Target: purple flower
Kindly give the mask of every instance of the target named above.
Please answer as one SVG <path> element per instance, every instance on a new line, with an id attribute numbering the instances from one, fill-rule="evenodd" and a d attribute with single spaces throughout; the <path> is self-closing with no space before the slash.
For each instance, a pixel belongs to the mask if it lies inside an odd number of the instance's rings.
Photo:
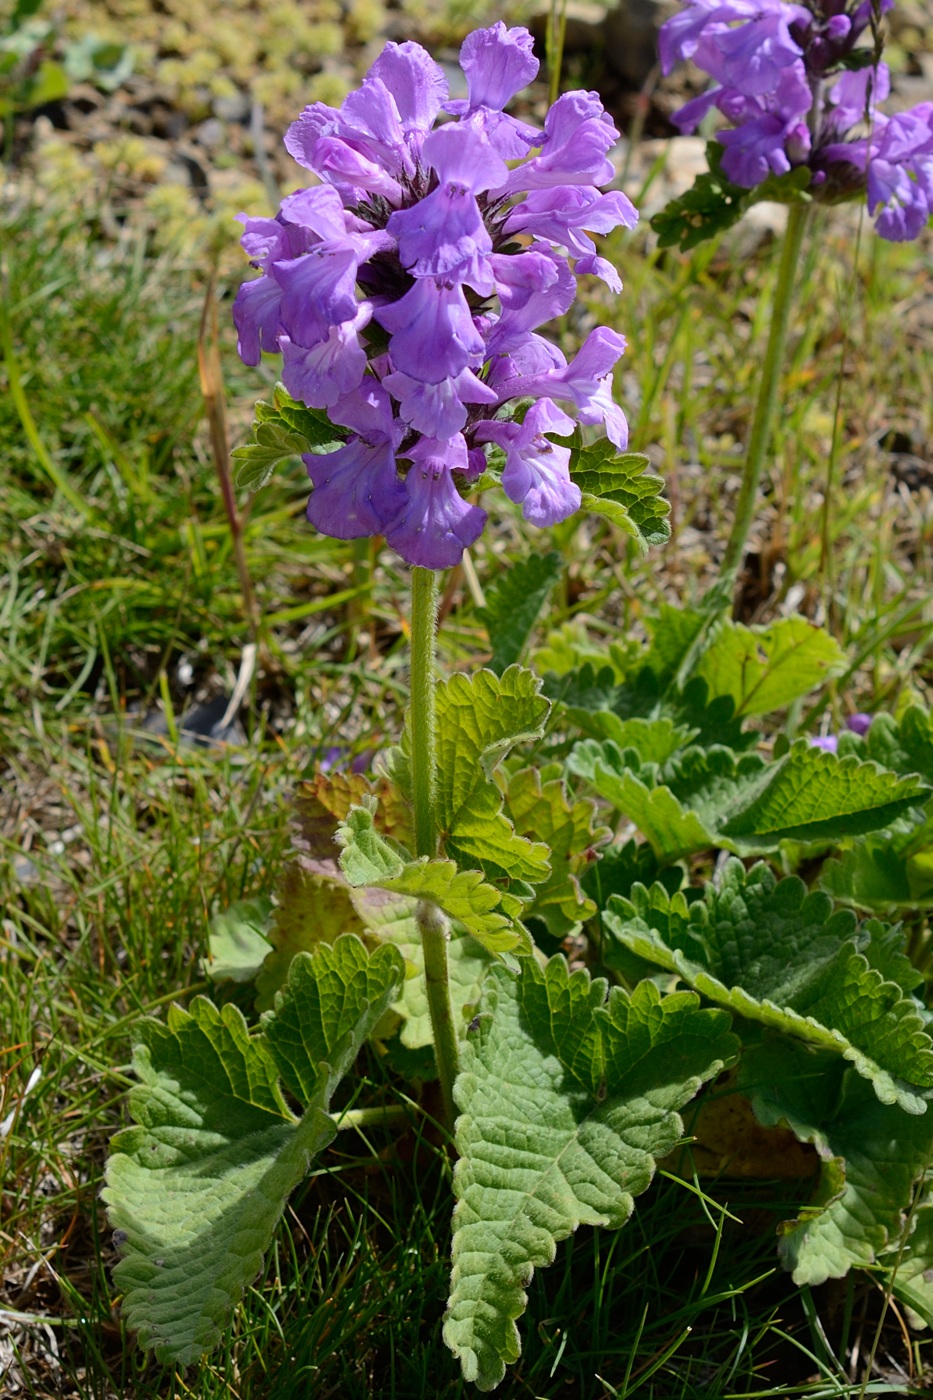
<path id="1" fill-rule="evenodd" d="M 660 43 L 663 70 L 669 73 L 677 60 L 691 59 L 715 79 L 717 85 L 685 105 L 673 119 L 681 130 L 692 131 L 713 107 L 730 125 L 716 134 L 724 149 L 722 172 L 745 189 L 800 166 L 811 169 L 810 196 L 832 201 L 864 190 L 880 236 L 898 241 L 916 237 L 933 211 L 933 144 L 929 102 L 888 119 L 877 110 L 890 88 L 888 69 L 882 62 L 851 68 L 853 49 L 876 15 L 889 9 L 894 0 L 807 0 L 806 6 L 776 0 L 685 0 L 684 7 L 661 26 Z"/>
<path id="2" fill-rule="evenodd" d="M 336 451 L 304 457 L 313 486 L 307 518 L 321 530 L 342 539 L 382 533 L 408 562 L 437 569 L 453 564 L 483 529 L 486 513 L 464 498 L 470 484 L 484 474 L 488 445 L 498 443 L 507 455 L 502 487 L 535 525 L 552 525 L 580 507 L 581 493 L 569 478 L 569 450 L 548 435 L 572 433 L 574 422 L 602 425 L 617 447 L 628 440 L 624 415 L 611 398 L 612 369 L 625 341 L 610 331 L 594 331 L 571 362 L 538 329 L 570 309 L 580 275 L 594 274 L 621 291 L 617 271 L 600 255 L 594 237 L 637 222 L 637 212 L 624 195 L 599 188 L 614 172 L 607 154 L 618 135 L 595 93 L 570 92 L 553 104 L 542 132 L 503 111 L 538 69 L 529 32 L 498 23 L 468 36 L 460 53 L 469 96 L 450 103 L 443 71 L 418 44 L 387 45 L 362 83 L 337 109 L 318 102 L 307 106 L 285 136 L 286 149 L 319 183 L 287 195 L 275 220 L 244 219 L 243 245 L 261 276 L 240 288 L 233 308 L 241 354 L 249 364 L 278 351 L 287 392 L 351 432 Z M 520 423 L 512 420 L 513 400 L 537 398 Z"/>
<path id="3" fill-rule="evenodd" d="M 524 518 L 537 526 L 555 525 L 578 510 L 581 503 L 581 489 L 569 479 L 570 449 L 549 441 L 547 433 L 568 436 L 574 429 L 574 421 L 546 397 L 530 407 L 522 423 L 491 421 L 479 423 L 476 432 L 476 440 L 496 442 L 506 452 L 506 463 L 502 478 L 503 489 L 511 500 L 522 505 Z"/>
<path id="4" fill-rule="evenodd" d="M 838 747 L 838 736 L 830 734 L 823 736 L 814 736 L 810 737 L 809 742 L 810 746 L 826 752 L 836 754 Z"/>
<path id="5" fill-rule="evenodd" d="M 395 368 L 423 382 L 434 383 L 457 375 L 473 361 L 478 366 L 482 361 L 485 343 L 475 326 L 463 288 L 428 276 L 417 280 L 409 291 L 396 302 L 378 306 L 375 316 L 392 335 L 390 355 Z"/>
<path id="6" fill-rule="evenodd" d="M 504 181 L 509 169 L 482 134 L 468 127 L 445 126 L 430 135 L 424 143 L 422 161 L 438 173 L 439 186 L 414 206 L 391 214 L 386 231 L 397 239 L 400 262 L 417 277 L 441 277 L 468 284 L 478 291 L 489 295 L 495 287 L 488 261 L 493 245 L 475 196 Z"/>
<path id="7" fill-rule="evenodd" d="M 468 84 L 468 100 L 449 101 L 445 105 L 445 111 L 462 118 L 485 135 L 498 154 L 505 159 L 523 158 L 540 140 L 540 131 L 506 114 L 502 110 L 513 97 L 537 75 L 539 64 L 532 51 L 532 39 L 527 30 L 509 29 L 500 21 L 488 29 L 476 31 L 466 38 L 460 52 L 460 62 Z"/>
<path id="8" fill-rule="evenodd" d="M 465 471 L 468 467 L 466 442 L 460 433 L 446 442 L 422 437 L 409 452 L 413 462 L 405 481 L 407 500 L 399 515 L 385 531 L 389 543 L 411 563 L 433 569 L 449 567 L 458 562 L 464 548 L 474 543 L 482 531 L 487 517 L 485 512 L 463 500 L 457 490 L 453 474 L 455 470 Z"/>
<path id="9" fill-rule="evenodd" d="M 340 539 L 351 539 L 382 533 L 405 504 L 405 489 L 397 474 L 395 453 L 400 439 L 399 427 L 393 416 L 389 395 L 373 381 L 372 387 L 338 401 L 331 414 L 333 420 L 356 430 L 346 445 L 329 454 L 304 454 L 303 459 L 314 487 L 307 509 L 308 520 L 323 532 Z"/>
<path id="10" fill-rule="evenodd" d="M 871 725 L 873 719 L 873 715 L 863 712 L 859 712 L 851 715 L 846 718 L 846 725 L 849 730 L 859 736 L 864 737 L 867 733 Z"/>

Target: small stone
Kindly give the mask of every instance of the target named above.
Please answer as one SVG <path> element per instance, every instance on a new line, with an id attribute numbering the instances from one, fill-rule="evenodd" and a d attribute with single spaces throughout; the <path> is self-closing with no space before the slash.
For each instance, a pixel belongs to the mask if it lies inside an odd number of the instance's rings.
<path id="1" fill-rule="evenodd" d="M 207 120 L 194 129 L 191 135 L 193 140 L 199 145 L 210 151 L 216 150 L 224 144 L 225 138 L 225 128 L 222 121 L 215 117 Z"/>
<path id="2" fill-rule="evenodd" d="M 244 123 L 249 121 L 252 107 L 251 99 L 247 94 L 239 93 L 233 96 L 220 96 L 215 98 L 212 104 L 212 109 L 215 117 L 223 121 Z"/>

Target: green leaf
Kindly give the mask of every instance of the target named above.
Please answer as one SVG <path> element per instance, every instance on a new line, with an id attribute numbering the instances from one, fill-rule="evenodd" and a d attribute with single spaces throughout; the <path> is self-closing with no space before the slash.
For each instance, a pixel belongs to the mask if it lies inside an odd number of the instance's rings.
<path id="1" fill-rule="evenodd" d="M 586 798 L 569 801 L 559 765 L 553 765 L 540 772 L 531 768 L 521 770 L 510 779 L 507 794 L 507 807 L 519 834 L 539 837 L 550 850 L 551 874 L 536 889 L 534 899 L 523 912 L 523 918 L 540 918 L 554 937 L 563 938 L 596 911 L 596 906 L 583 892 L 579 877 L 597 857 L 598 848 L 608 841 L 612 834 L 608 827 L 595 825 L 596 804 Z"/>
<path id="2" fill-rule="evenodd" d="M 514 1320 L 522 1314 L 533 1269 L 553 1262 L 556 1244 L 582 1224 L 622 1227 L 632 1213 L 634 1197 L 649 1186 L 657 1158 L 674 1148 L 684 1128 L 677 1111 L 734 1056 L 737 1045 L 724 1014 L 700 1010 L 694 995 L 679 994 L 662 999 L 651 983 L 638 986 L 632 996 L 593 979 L 584 970 L 571 975 L 559 956 L 543 967 L 527 959 L 517 979 L 494 967 L 485 982 L 477 1028 L 466 1035 L 455 1093 L 458 1108 L 452 1284 L 443 1337 L 462 1363 L 464 1377 L 485 1391 L 497 1385 L 521 1349 Z"/>
<path id="3" fill-rule="evenodd" d="M 262 400 L 257 403 L 250 442 L 233 450 L 231 455 L 236 468 L 235 483 L 238 487 L 255 492 L 267 484 L 279 463 L 307 453 L 333 451 L 342 445 L 346 436 L 345 431 L 331 424 L 325 412 L 310 409 L 290 397 L 280 382 L 275 388 L 272 405 Z"/>
<path id="4" fill-rule="evenodd" d="M 603 925 L 634 953 L 676 974 L 701 994 L 745 1018 L 841 1055 L 871 1082 L 880 1102 L 898 1104 L 909 1113 L 923 1113 L 926 1103 L 919 1090 L 933 1088 L 933 1047 L 915 1000 L 902 989 L 903 975 L 876 923 L 858 928 L 854 915 L 844 909 L 833 913 L 830 899 L 819 892 L 807 894 L 805 885 L 795 875 L 778 881 L 768 867 L 760 863 L 747 873 L 739 860 L 728 861 L 718 889 L 708 886 L 703 900 L 689 906 L 681 893 L 671 897 L 659 886 L 634 888 L 631 900 L 612 899 Z"/>
<path id="5" fill-rule="evenodd" d="M 489 952 L 499 954 L 516 949 L 524 953 L 532 951 L 528 936 L 503 907 L 507 892 L 485 881 L 481 871 L 474 869 L 459 871 L 453 861 L 445 859 L 411 861 L 400 856 L 397 849 L 374 830 L 372 805 L 352 809 L 338 832 L 343 870 L 352 884 L 379 888 L 408 899 L 433 902 L 450 917 L 457 920 Z"/>
<path id="6" fill-rule="evenodd" d="M 811 179 L 809 167 L 801 166 L 780 176 L 771 176 L 751 190 L 736 185 L 722 172 L 721 163 L 725 148 L 716 140 L 707 143 L 706 152 L 710 170 L 697 177 L 691 189 L 668 205 L 651 219 L 651 225 L 659 237 L 659 247 L 679 246 L 686 251 L 723 232 L 737 222 L 752 204 L 764 200 L 791 204 L 811 201 L 811 197 L 806 191 Z"/>
<path id="7" fill-rule="evenodd" d="M 664 486 L 663 479 L 645 470 L 651 465 L 648 457 L 633 453 L 619 453 L 613 445 L 604 439 L 575 453 L 571 460 L 570 477 L 582 492 L 582 509 L 605 516 L 634 540 L 643 554 L 653 545 L 665 544 L 670 537 L 669 504 L 660 494 Z"/>
<path id="8" fill-rule="evenodd" d="M 166 1022 L 143 1021 L 134 1062 L 142 1085 L 130 1092 L 130 1108 L 136 1124 L 115 1137 L 103 1195 L 124 1254 L 115 1269 L 115 1280 L 124 1293 L 123 1315 L 161 1362 L 188 1365 L 219 1342 L 233 1307 L 259 1269 L 288 1195 L 336 1132 L 328 1111 L 333 1092 L 370 1030 L 397 994 L 403 971 L 398 951 L 385 946 L 370 956 L 353 936 L 295 958 L 275 1013 L 266 1013 L 260 1033 L 251 1035 L 240 1012 L 230 1004 L 219 1010 L 204 998 L 195 998 L 189 1012 L 173 1006 Z M 300 1122 L 287 1109 L 278 1084 L 279 1073 L 306 1107 Z"/>
<path id="9" fill-rule="evenodd" d="M 888 1283 L 898 1301 L 905 1305 L 928 1327 L 933 1326 L 933 1202 L 926 1200 L 915 1210 L 912 1228 L 902 1249 L 898 1240 L 886 1257 L 882 1256 L 878 1261 L 886 1271 Z"/>
<path id="10" fill-rule="evenodd" d="M 457 674 L 437 687 L 437 734 L 438 780 L 436 810 L 444 852 L 462 866 L 477 867 L 494 879 L 542 882 L 550 872 L 546 846 L 518 836 L 503 810 L 502 794 L 491 777 L 498 763 L 515 744 L 541 737 L 550 704 L 540 693 L 541 682 L 531 671 L 512 665 L 499 677 L 486 668 L 471 675 Z"/>
<path id="11" fill-rule="evenodd" d="M 796 1218 L 779 1226 L 779 1254 L 797 1284 L 816 1284 L 845 1275 L 852 1266 L 869 1266 L 900 1238 L 914 1186 L 929 1165 L 933 1140 L 933 1113 L 907 1114 L 895 1105 L 880 1103 L 864 1080 L 839 1061 L 780 1038 L 768 1037 L 761 1045 L 750 1047 L 743 1057 L 738 1085 L 750 1098 L 757 1118 L 767 1126 L 785 1122 L 801 1141 L 814 1143 L 823 1163 L 814 1199 Z"/>
<path id="12" fill-rule="evenodd" d="M 901 774 L 918 773 L 933 786 L 933 724 L 930 713 L 913 704 L 905 712 L 898 723 L 887 714 L 876 715 L 861 745 L 866 755 L 883 766 Z M 855 742 L 855 736 L 845 735 L 847 741 Z"/>
<path id="13" fill-rule="evenodd" d="M 402 1020 L 399 1037 L 403 1046 L 412 1051 L 433 1046 L 433 1033 L 424 978 L 423 946 L 415 918 L 416 900 L 385 895 L 383 904 L 371 910 L 366 922 L 380 939 L 396 947 L 406 961 L 406 976 L 398 998 L 389 1009 Z M 451 928 L 448 946 L 448 962 L 451 1001 L 460 1035 L 464 1033 L 478 999 L 482 982 L 494 959 L 455 921 Z"/>
<path id="14" fill-rule="evenodd" d="M 270 942 L 266 934 L 272 912 L 272 901 L 265 897 L 239 901 L 212 918 L 209 933 L 209 958 L 202 961 L 202 973 L 215 982 L 248 983 L 254 981 L 270 949 Z"/>
<path id="15" fill-rule="evenodd" d="M 669 766 L 670 784 L 653 786 L 655 770 L 635 771 L 630 758 L 611 742 L 586 741 L 575 749 L 570 766 L 593 785 L 597 792 L 635 823 L 665 863 L 716 846 L 745 855 L 775 850 L 783 839 L 814 840 L 864 834 L 887 825 L 902 813 L 925 800 L 929 792 L 915 778 L 899 778 L 851 755 L 841 758 L 800 741 L 779 761 L 765 765 L 755 753 L 736 756 L 723 747 L 685 749 Z"/>
<path id="16" fill-rule="evenodd" d="M 910 807 L 926 801 L 930 793 L 917 778 L 900 778 L 870 762 L 861 762 L 853 756 L 839 757 L 816 748 L 801 740 L 794 744 L 786 756 L 771 767 L 758 784 L 740 795 L 740 800 L 721 827 L 722 834 L 732 839 L 740 849 L 770 849 L 784 838 L 813 840 L 863 834 L 887 825 Z"/>
<path id="17" fill-rule="evenodd" d="M 657 234 L 660 249 L 677 245 L 685 252 L 725 231 L 741 218 L 747 207 L 747 191 L 734 184 L 717 168 L 722 149 L 718 142 L 709 142 L 707 146 L 707 156 L 711 169 L 697 176 L 692 187 L 681 196 L 671 201 L 649 221 Z"/>
<path id="18" fill-rule="evenodd" d="M 485 606 L 476 610 L 486 629 L 494 651 L 489 666 L 498 676 L 509 666 L 518 661 L 553 586 L 562 573 L 562 561 L 559 553 L 552 551 L 546 554 L 535 554 L 515 564 L 506 572 L 498 576 L 487 590 Z"/>
<path id="19" fill-rule="evenodd" d="M 832 637 L 801 616 L 791 616 L 764 627 L 747 627 L 726 619 L 719 623 L 700 656 L 694 673 L 707 681 L 711 698 L 727 695 L 733 699 L 737 717 L 763 714 L 785 706 L 846 669 L 848 658 Z"/>
<path id="20" fill-rule="evenodd" d="M 406 865 L 396 877 L 378 881 L 380 887 L 409 898 L 436 903 L 451 918 L 456 919 L 489 953 L 498 954 L 515 950 L 524 953 L 532 952 L 530 941 L 520 926 L 502 912 L 502 890 L 484 881 L 481 871 L 473 870 L 458 871 L 453 861 L 443 859 L 429 860 L 424 859 Z"/>
<path id="21" fill-rule="evenodd" d="M 861 908 L 886 912 L 933 908 L 933 819 L 929 815 L 923 823 L 913 826 L 903 819 L 893 824 L 893 828 L 867 837 L 843 852 L 839 858 L 826 861 L 821 869 L 820 886 L 837 900 Z"/>

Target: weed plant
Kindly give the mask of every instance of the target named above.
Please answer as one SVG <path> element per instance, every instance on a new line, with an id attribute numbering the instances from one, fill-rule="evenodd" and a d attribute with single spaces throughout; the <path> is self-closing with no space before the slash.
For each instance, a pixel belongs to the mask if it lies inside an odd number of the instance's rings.
<path id="1" fill-rule="evenodd" d="M 237 901 L 269 895 L 288 852 L 287 793 L 334 744 L 380 749 L 398 729 L 405 695 L 405 575 L 391 560 L 303 530 L 306 476 L 294 461 L 249 502 L 243 539 L 263 618 L 264 655 L 226 743 L 194 741 L 184 727 L 195 705 L 232 692 L 250 635 L 197 386 L 197 337 L 206 285 L 200 270 L 131 239 L 113 244 L 60 209 L 20 206 L 3 226 L 5 362 L 0 669 L 3 810 L 0 1062 L 8 1127 L 0 1142 L 3 1272 L 0 1372 L 9 1395 L 99 1397 L 455 1396 L 468 1391 L 440 1337 L 450 1254 L 449 1165 L 430 1117 L 411 1104 L 408 1134 L 345 1131 L 290 1205 L 282 1231 L 218 1351 L 192 1373 L 157 1367 L 126 1336 L 109 1270 L 115 1255 L 98 1196 L 107 1141 L 124 1119 L 130 1044 L 138 1019 L 202 990 L 211 918 Z M 908 697 L 928 700 L 930 490 L 921 461 L 933 389 L 922 353 L 931 247 L 856 246 L 858 228 L 839 218 L 805 267 L 775 455 L 740 605 L 751 622 L 797 607 L 833 627 L 849 669 L 788 718 L 790 733 L 858 709 L 899 711 Z M 929 1393 L 928 1342 L 910 1329 L 870 1273 L 796 1291 L 774 1261 L 774 1223 L 796 1213 L 800 1195 L 783 1180 L 716 1181 L 664 1172 L 622 1232 L 579 1230 L 532 1284 L 522 1358 L 499 1392 L 507 1396 L 815 1397 Z M 533 638 L 540 669 L 639 630 L 665 599 L 694 600 L 712 577 L 734 494 L 775 249 L 766 241 L 749 253 L 729 236 L 690 255 L 660 253 L 640 236 L 611 250 L 626 285 L 624 397 L 633 408 L 633 439 L 665 474 L 675 510 L 672 545 L 642 562 L 611 523 L 573 519 L 554 533 L 567 572 Z M 469 669 L 490 653 L 475 595 L 453 580 L 441 665 Z M 474 551 L 481 587 L 525 552 L 515 512 Z M 223 332 L 223 363 L 234 437 L 244 436 L 254 389 Z M 374 1101 L 399 1082 L 383 1058 L 365 1051 L 358 1093 Z M 599 292 L 583 312 L 613 325 L 614 301 Z"/>

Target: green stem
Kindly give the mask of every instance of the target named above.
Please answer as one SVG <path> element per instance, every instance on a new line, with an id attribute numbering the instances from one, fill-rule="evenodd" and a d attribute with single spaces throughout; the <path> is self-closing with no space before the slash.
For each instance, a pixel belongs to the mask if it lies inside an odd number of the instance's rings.
<path id="1" fill-rule="evenodd" d="M 427 997 L 433 1032 L 435 1054 L 447 1125 L 452 1127 L 455 1117 L 453 1087 L 459 1068 L 459 1049 L 450 994 L 448 959 L 449 930 L 447 920 L 442 911 L 430 901 L 419 901 L 416 912 L 416 920 L 421 934 Z"/>
<path id="2" fill-rule="evenodd" d="M 438 600 L 437 573 L 432 570 L 414 567 L 412 574 L 411 662 L 410 694 L 412 751 L 411 755 L 416 855 L 432 858 L 437 855 L 437 834 L 435 814 L 436 785 L 435 639 Z"/>
<path id="3" fill-rule="evenodd" d="M 420 857 L 435 858 L 439 840 L 436 817 L 436 748 L 435 641 L 438 600 L 437 572 L 414 567 L 412 590 L 410 722 L 412 779 L 416 853 Z M 453 1088 L 459 1066 L 459 1052 L 450 994 L 447 921 L 441 910 L 430 901 L 418 901 L 416 919 L 422 940 L 426 988 L 437 1066 L 448 1126 L 452 1125 L 455 1114 Z"/>
<path id="4" fill-rule="evenodd" d="M 770 328 L 740 489 L 732 527 L 716 588 L 730 597 L 743 559 L 747 539 L 755 514 L 763 465 L 770 441 L 795 285 L 795 276 L 810 206 L 802 203 L 790 205 L 774 296 Z"/>

